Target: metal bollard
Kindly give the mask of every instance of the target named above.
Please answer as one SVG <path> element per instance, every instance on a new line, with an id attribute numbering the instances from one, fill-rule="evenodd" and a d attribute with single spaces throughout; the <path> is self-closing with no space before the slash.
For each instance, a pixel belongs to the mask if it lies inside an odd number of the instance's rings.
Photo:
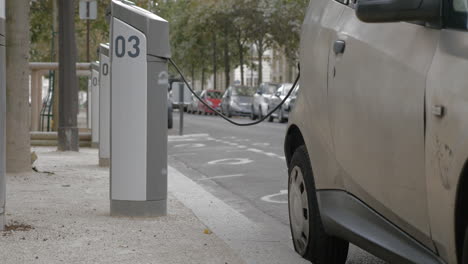
<path id="1" fill-rule="evenodd" d="M 91 117 L 92 139 L 92 148 L 99 148 L 99 110 L 100 112 L 99 103 L 100 99 L 99 98 L 100 88 L 99 84 L 100 68 L 99 62 L 92 62 L 91 65 L 91 101 L 90 99 L 91 105 Z"/>
<path id="2" fill-rule="evenodd" d="M 111 6 L 111 155 L 111 216 L 136 216 L 147 217 L 162 216 L 167 214 L 167 143 L 168 137 L 167 124 L 168 120 L 167 105 L 168 70 L 167 59 L 171 57 L 169 41 L 169 27 L 168 22 L 152 13 L 137 6 L 128 1 L 113 0 Z"/>
<path id="3" fill-rule="evenodd" d="M 110 63 L 109 46 L 106 44 L 101 44 L 99 53 L 100 59 L 100 66 L 99 89 L 99 166 L 104 167 L 110 167 Z"/>

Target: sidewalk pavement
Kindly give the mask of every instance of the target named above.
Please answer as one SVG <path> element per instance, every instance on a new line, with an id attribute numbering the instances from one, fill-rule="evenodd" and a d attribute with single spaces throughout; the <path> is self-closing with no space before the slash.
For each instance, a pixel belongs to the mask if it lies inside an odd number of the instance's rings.
<path id="1" fill-rule="evenodd" d="M 243 260 L 219 238 L 208 230 L 204 224 L 185 206 L 169 193 L 168 216 L 159 218 L 117 218 L 109 216 L 109 176 L 108 169 L 98 167 L 97 149 L 83 149 L 78 153 L 66 153 L 56 152 L 54 148 L 35 148 L 38 158 L 35 165 L 41 173 L 33 173 L 18 175 L 7 175 L 7 204 L 6 213 L 9 231 L 0 232 L 0 263 L 132 263 L 171 264 L 175 263 L 232 264 L 245 264 Z"/>

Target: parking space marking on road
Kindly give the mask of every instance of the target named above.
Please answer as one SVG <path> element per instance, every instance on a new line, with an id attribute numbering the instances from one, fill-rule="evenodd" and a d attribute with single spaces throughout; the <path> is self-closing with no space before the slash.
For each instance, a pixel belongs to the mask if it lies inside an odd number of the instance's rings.
<path id="1" fill-rule="evenodd" d="M 244 177 L 248 175 L 240 174 L 236 174 L 232 175 L 218 176 L 204 178 L 196 180 L 199 181 L 204 181 L 218 179 L 233 178 L 240 177 Z"/>
<path id="2" fill-rule="evenodd" d="M 208 162 L 208 165 L 243 165 L 248 164 L 253 162 L 254 161 L 246 158 L 227 158 L 229 159 L 224 159 L 216 160 Z"/>
<path id="3" fill-rule="evenodd" d="M 171 138 L 173 139 L 168 139 L 168 141 L 169 143 L 174 142 L 192 142 L 199 141 L 199 139 L 195 138 Z"/>
<path id="4" fill-rule="evenodd" d="M 170 138 L 168 139 L 175 138 L 190 138 L 209 137 L 210 135 L 205 133 L 201 133 L 199 134 L 189 134 L 181 136 L 176 135 L 172 135 L 168 136 Z"/>
<path id="5" fill-rule="evenodd" d="M 195 143 L 191 144 L 192 143 L 188 144 L 183 144 L 175 145 L 174 148 L 199 148 L 206 147 L 206 145 L 201 143 Z"/>
<path id="6" fill-rule="evenodd" d="M 285 157 L 274 153 L 268 152 L 258 149 L 253 148 L 249 148 L 248 150 L 247 148 L 247 151 L 254 152 L 254 153 L 263 154 L 267 156 L 272 157 L 278 158 L 282 160 L 285 160 Z"/>
<path id="7" fill-rule="evenodd" d="M 266 202 L 280 204 L 288 204 L 287 197 L 286 196 L 286 200 L 279 200 L 278 197 L 287 195 L 288 194 L 288 190 L 282 190 L 278 193 L 274 194 L 265 196 L 261 198 L 261 200 Z"/>

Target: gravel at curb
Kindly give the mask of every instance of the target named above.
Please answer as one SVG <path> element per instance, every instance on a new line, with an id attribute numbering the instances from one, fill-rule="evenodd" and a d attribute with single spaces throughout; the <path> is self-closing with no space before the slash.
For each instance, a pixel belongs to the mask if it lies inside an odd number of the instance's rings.
<path id="1" fill-rule="evenodd" d="M 169 216 L 159 218 L 114 218 L 109 216 L 109 178 L 108 169 L 98 167 L 97 149 L 83 149 L 78 153 L 57 153 L 54 148 L 38 148 L 34 149 L 38 156 L 36 167 L 41 173 L 33 173 L 7 176 L 7 221 L 10 225 L 11 231 L 0 232 L 0 263 L 154 263 L 169 264 L 176 263 L 225 264 L 246 263 L 220 239 L 207 230 L 194 214 L 171 195 L 168 202 Z"/>

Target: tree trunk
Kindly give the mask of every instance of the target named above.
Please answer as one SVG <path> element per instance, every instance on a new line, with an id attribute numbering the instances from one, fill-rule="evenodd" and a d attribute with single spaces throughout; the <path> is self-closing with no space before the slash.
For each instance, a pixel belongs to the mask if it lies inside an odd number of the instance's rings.
<path id="1" fill-rule="evenodd" d="M 263 41 L 259 41 L 258 44 L 257 48 L 258 56 L 258 85 L 262 85 L 261 84 L 263 81 L 263 57 L 264 53 L 263 46 Z"/>
<path id="2" fill-rule="evenodd" d="M 253 46 L 251 46 L 251 67 L 250 72 L 251 76 L 250 85 L 252 86 L 256 85 L 254 83 L 254 75 L 253 71 L 255 67 L 254 66 L 254 53 Z"/>
<path id="3" fill-rule="evenodd" d="M 213 31 L 213 76 L 214 74 L 213 83 L 214 88 L 212 89 L 217 90 L 217 40 L 216 35 Z"/>
<path id="4" fill-rule="evenodd" d="M 244 59 L 243 46 L 241 42 L 238 42 L 239 48 L 239 55 L 240 63 L 241 81 L 241 85 L 243 86 L 245 85 L 244 76 Z"/>
<path id="5" fill-rule="evenodd" d="M 58 131 L 59 119 L 59 95 L 60 91 L 59 86 L 59 80 L 60 78 L 58 70 L 55 70 L 54 77 L 53 103 L 52 110 L 52 124 L 51 122 L 52 131 Z M 53 26 L 54 36 L 55 57 L 53 61 L 56 62 L 59 60 L 59 55 L 57 51 L 59 46 L 58 37 L 58 0 L 53 0 Z"/>
<path id="6" fill-rule="evenodd" d="M 76 74 L 76 67 L 77 53 L 75 37 L 74 12 L 74 0 L 59 0 L 59 62 L 60 86 L 59 110 L 58 151 L 79 151 L 79 142 L 77 122 L 78 108 L 78 80 Z"/>
<path id="7" fill-rule="evenodd" d="M 193 90 L 195 90 L 195 67 L 194 63 L 192 63 L 191 68 L 191 83 L 192 81 L 191 85 Z"/>
<path id="8" fill-rule="evenodd" d="M 30 118 L 29 114 L 30 110 L 29 101 L 29 50 L 30 46 L 29 31 L 29 20 L 30 0 L 7 0 L 6 3 L 6 44 L 7 54 L 6 59 L 7 69 L 6 73 L 7 89 L 6 97 L 7 105 L 7 112 L 6 132 L 7 144 L 6 149 L 7 153 L 6 158 L 7 172 L 17 173 L 31 171 L 30 134 Z"/>
<path id="9" fill-rule="evenodd" d="M 201 83 L 202 81 L 201 86 L 202 91 L 205 90 L 205 69 L 203 66 L 202 72 Z"/>
<path id="10" fill-rule="evenodd" d="M 244 55 L 243 44 L 241 39 L 242 35 L 241 35 L 242 33 L 239 29 L 238 31 L 237 38 L 237 42 L 239 53 L 239 58 L 241 77 L 241 85 L 243 86 L 245 85 L 244 76 Z"/>
<path id="11" fill-rule="evenodd" d="M 224 58 L 225 82 L 225 89 L 229 89 L 228 88 L 231 82 L 230 77 L 230 63 L 229 44 L 229 30 L 227 24 L 225 24 L 225 28 L 224 32 L 225 36 L 224 42 Z"/>

